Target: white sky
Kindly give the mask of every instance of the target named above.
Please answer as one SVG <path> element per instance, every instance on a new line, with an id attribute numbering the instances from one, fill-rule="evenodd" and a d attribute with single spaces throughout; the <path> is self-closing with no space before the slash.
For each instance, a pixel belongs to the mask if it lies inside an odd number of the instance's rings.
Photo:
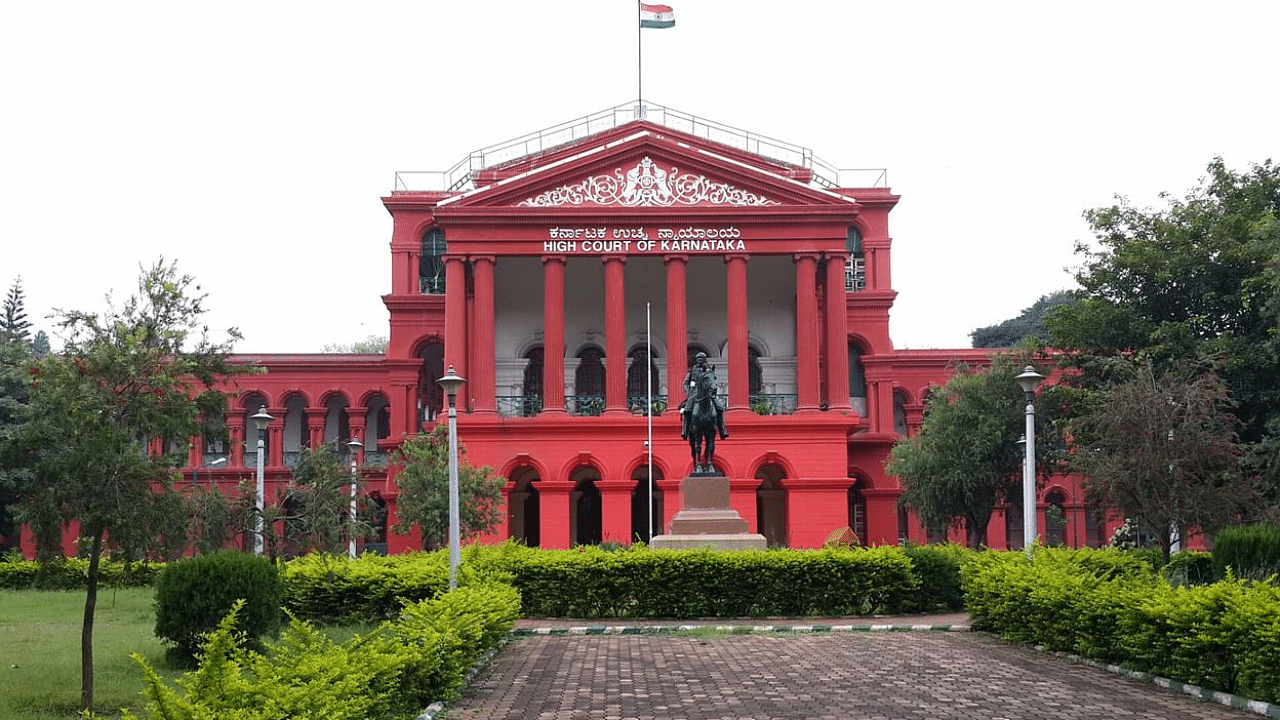
<path id="1" fill-rule="evenodd" d="M 633 0 L 334 2 L 73 2 L 8 2 L 0 6 L 0 277 L 4 290 L 21 274 L 29 320 L 50 332 L 52 308 L 94 310 L 109 290 L 121 299 L 133 293 L 139 266 L 172 257 L 208 291 L 211 325 L 242 328 L 242 352 L 306 352 L 387 332 L 391 218 L 380 203 L 398 170 L 444 170 L 469 152 L 636 98 L 636 6 Z M 1182 196 L 1216 154 L 1237 170 L 1280 154 L 1277 30 L 1280 2 L 1250 2 L 862 2 L 842 0 L 672 0 L 677 27 L 644 31 L 644 97 L 673 109 L 810 148 L 822 159 L 841 168 L 884 167 L 901 202 L 890 218 L 894 244 L 892 333 L 897 347 L 969 347 L 971 330 L 1012 317 L 1044 294 L 1071 286 L 1074 242 L 1090 237 L 1080 214 L 1123 193 L 1143 205 L 1157 204 L 1160 190 Z"/>

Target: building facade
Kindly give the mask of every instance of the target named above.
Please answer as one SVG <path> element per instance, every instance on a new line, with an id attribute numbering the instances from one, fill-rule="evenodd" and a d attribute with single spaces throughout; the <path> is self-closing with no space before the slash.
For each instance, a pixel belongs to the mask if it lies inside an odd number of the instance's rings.
<path id="1" fill-rule="evenodd" d="M 626 544 L 658 534 L 679 508 L 679 482 L 694 467 L 688 443 L 679 438 L 683 381 L 694 353 L 705 352 L 718 373 L 730 437 L 716 445 L 716 466 L 731 479 L 732 504 L 773 546 L 816 547 L 834 530 L 849 525 L 865 544 L 934 540 L 897 505 L 900 484 L 883 469 L 893 443 L 919 430 L 925 393 L 946 381 L 957 364 L 983 365 L 987 350 L 895 350 L 889 335 L 889 313 L 894 301 L 889 216 L 897 201 L 883 174 L 834 170 L 803 149 L 650 105 L 620 107 L 473 154 L 449 172 L 401 175 L 383 203 L 392 216 L 389 343 L 384 355 L 242 355 L 267 372 L 237 379 L 231 444 L 193 447 L 187 472 L 195 481 L 230 486 L 253 475 L 257 437 L 249 418 L 264 407 L 271 416 L 264 459 L 268 490 L 285 481 L 301 448 L 360 440 L 366 491 L 394 517 L 397 488 L 385 461 L 400 439 L 443 420 L 444 398 L 437 381 L 450 366 L 467 381 L 457 398 L 458 434 L 472 464 L 490 466 L 507 479 L 505 519 L 488 540 L 512 538 L 551 549 L 605 542 Z M 1056 505 L 1066 522 L 1061 541 L 1076 546 L 1101 543 L 1104 532 L 1085 510 L 1079 487 L 1066 480 L 1042 489 L 1039 528 Z M 990 547 L 1020 546 L 1022 520 L 1001 508 L 991 523 Z M 394 552 L 420 547 L 416 537 L 387 534 L 369 548 Z"/>

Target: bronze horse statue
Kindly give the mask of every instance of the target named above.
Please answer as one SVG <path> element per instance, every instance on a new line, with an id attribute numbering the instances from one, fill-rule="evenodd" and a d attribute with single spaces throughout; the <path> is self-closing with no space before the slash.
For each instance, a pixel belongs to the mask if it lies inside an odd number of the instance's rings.
<path id="1" fill-rule="evenodd" d="M 716 404 L 716 379 L 713 372 L 703 372 L 698 374 L 694 382 L 694 386 L 688 398 L 685 411 L 689 413 L 689 431 L 688 436 L 695 473 L 717 473 L 714 463 L 715 444 L 718 427 L 718 412 Z"/>

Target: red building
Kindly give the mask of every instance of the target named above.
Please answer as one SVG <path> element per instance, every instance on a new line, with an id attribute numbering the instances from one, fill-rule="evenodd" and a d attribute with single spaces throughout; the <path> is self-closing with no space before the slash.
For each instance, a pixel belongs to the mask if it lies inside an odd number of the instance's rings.
<path id="1" fill-rule="evenodd" d="M 718 371 L 731 439 L 718 443 L 716 465 L 731 481 L 733 505 L 771 544 L 814 548 L 834 529 L 848 525 L 868 544 L 927 541 L 917 521 L 898 511 L 899 483 L 882 469 L 893 443 L 919 429 L 924 393 L 947 379 L 955 363 L 983 364 L 986 350 L 895 350 L 888 333 L 893 291 L 889 216 L 897 201 L 881 171 L 837 171 L 808 150 L 650 105 L 640 114 L 630 104 L 480 151 L 444 173 L 402 173 L 383 203 L 392 216 L 389 344 L 385 355 L 243 355 L 268 372 L 238 380 L 231 446 L 195 448 L 187 472 L 231 486 L 255 471 L 255 435 L 248 417 L 264 407 L 271 416 L 265 463 L 269 498 L 303 447 L 360 439 L 370 479 L 365 489 L 395 509 L 396 485 L 383 468 L 398 439 L 442 419 L 443 396 L 436 382 L 450 365 L 467 380 L 458 398 L 458 433 L 472 463 L 490 466 L 507 478 L 507 514 L 494 536 L 552 548 L 647 539 L 651 420 L 655 516 L 665 525 L 679 508 L 678 482 L 693 468 L 688 444 L 679 438 L 679 391 L 693 353 L 705 351 Z M 1063 541 L 1071 545 L 1097 544 L 1103 532 L 1086 517 L 1078 487 L 1065 482 L 1042 491 L 1040 528 L 1048 505 L 1059 505 L 1068 521 Z M 1021 520 L 998 511 L 987 542 L 994 548 L 1021 545 Z M 390 552 L 419 546 L 416 538 L 390 536 Z"/>

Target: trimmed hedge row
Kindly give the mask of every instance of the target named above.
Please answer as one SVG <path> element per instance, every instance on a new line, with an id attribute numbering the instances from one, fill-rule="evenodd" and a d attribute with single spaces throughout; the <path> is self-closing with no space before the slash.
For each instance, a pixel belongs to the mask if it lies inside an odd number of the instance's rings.
<path id="1" fill-rule="evenodd" d="M 193 720 L 217 717 L 253 720 L 288 717 L 336 720 L 368 720 L 374 718 L 412 717 L 432 702 L 456 697 L 467 671 L 506 636 L 518 615 L 519 597 L 509 586 L 493 584 L 461 587 L 438 598 L 407 606 L 399 620 L 385 622 L 372 633 L 339 645 L 298 619 L 266 655 L 239 649 L 234 638 L 235 610 L 206 641 L 199 669 L 179 679 L 177 688 L 169 686 L 136 654 L 147 680 L 145 717 L 155 720 Z M 137 718 L 126 711 L 124 718 Z"/>
<path id="2" fill-rule="evenodd" d="M 910 557 L 899 547 L 762 552 L 731 552 L 692 550 L 656 550 L 641 546 L 612 551 L 591 547 L 568 550 L 539 550 L 512 545 L 473 549 L 467 562 L 482 573 L 498 570 L 508 575 L 523 598 L 522 614 L 529 617 L 604 617 L 669 618 L 849 615 L 910 612 L 934 603 L 932 595 L 924 596 Z"/>
<path id="3" fill-rule="evenodd" d="M 342 623 L 389 619 L 399 616 L 406 604 L 435 597 L 448 590 L 448 552 L 434 552 L 384 556 L 366 554 L 354 560 L 338 556 L 314 554 L 289 560 L 284 566 L 285 608 L 301 619 L 325 623 Z"/>
<path id="4" fill-rule="evenodd" d="M 991 630 L 1010 640 L 1041 644 L 1052 650 L 1070 652 L 1105 662 L 1123 663 L 1145 672 L 1269 702 L 1280 702 L 1280 614 L 1280 587 L 1230 579 L 1210 585 L 1173 587 L 1145 564 L 1117 551 L 1038 549 L 1030 562 L 1022 552 L 988 552 L 967 557 L 962 569 L 966 601 L 974 629 Z"/>
<path id="5" fill-rule="evenodd" d="M 41 562 L 25 559 L 16 553 L 0 556 L 0 589 L 75 590 L 85 589 L 89 563 L 88 559 L 72 558 L 59 558 Z M 104 587 L 143 587 L 152 585 L 164 567 L 164 563 L 129 562 L 123 563 L 102 558 L 99 567 L 99 586 Z"/>

